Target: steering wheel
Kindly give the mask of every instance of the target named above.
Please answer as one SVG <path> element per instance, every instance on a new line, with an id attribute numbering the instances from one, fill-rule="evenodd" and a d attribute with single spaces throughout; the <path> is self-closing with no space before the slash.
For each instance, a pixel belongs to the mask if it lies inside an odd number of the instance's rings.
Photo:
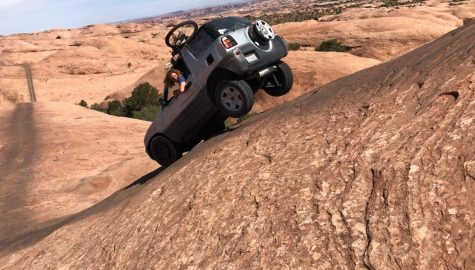
<path id="1" fill-rule="evenodd" d="M 171 48 L 175 51 L 180 48 L 193 38 L 196 34 L 198 29 L 198 24 L 192 20 L 188 20 L 180 23 L 174 26 L 167 34 L 165 38 L 165 42 L 167 46 Z"/>

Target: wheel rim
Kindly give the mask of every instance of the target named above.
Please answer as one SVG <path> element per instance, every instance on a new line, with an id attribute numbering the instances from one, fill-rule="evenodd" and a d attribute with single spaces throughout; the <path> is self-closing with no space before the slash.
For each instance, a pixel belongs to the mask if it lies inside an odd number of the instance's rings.
<path id="1" fill-rule="evenodd" d="M 238 112 L 243 108 L 244 102 L 242 94 L 235 88 L 233 87 L 228 86 L 223 89 L 220 96 L 221 98 L 221 102 L 225 108 L 229 111 L 234 112 Z"/>
<path id="2" fill-rule="evenodd" d="M 275 34 L 270 25 L 264 21 L 260 20 L 256 21 L 256 27 L 260 35 L 265 38 L 269 40 L 273 39 L 275 38 Z"/>

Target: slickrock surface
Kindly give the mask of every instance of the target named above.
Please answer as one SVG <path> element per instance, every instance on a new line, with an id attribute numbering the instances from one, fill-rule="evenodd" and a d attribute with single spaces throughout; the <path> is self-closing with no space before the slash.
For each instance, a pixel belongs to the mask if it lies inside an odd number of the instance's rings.
<path id="1" fill-rule="evenodd" d="M 283 96 L 279 97 L 274 97 L 270 96 L 263 91 L 258 91 L 255 97 L 255 104 L 252 111 L 256 112 L 260 112 L 292 100 L 325 84 L 361 70 L 382 63 L 374 59 L 355 56 L 349 53 L 333 52 L 299 51 L 290 51 L 288 56 L 283 59 L 284 62 L 288 63 L 292 70 L 294 79 L 293 87 L 290 92 Z"/>
<path id="2" fill-rule="evenodd" d="M 331 39 L 336 39 L 346 45 L 352 47 L 351 53 L 355 55 L 385 61 L 395 58 L 417 47 L 433 40 L 462 25 L 464 19 L 475 17 L 475 1 L 464 1 L 462 5 L 452 6 L 447 1 L 426 1 L 422 6 L 411 7 L 369 8 L 351 8 L 340 14 L 324 17 L 317 21 L 313 20 L 281 24 L 274 27 L 275 31 L 285 36 L 289 41 L 312 47 L 312 49 L 323 41 Z"/>
<path id="3" fill-rule="evenodd" d="M 2 256 L 0 265 L 8 269 L 56 268 L 105 269 L 171 269 L 194 268 L 243 269 L 251 268 L 330 269 L 473 269 L 475 249 L 475 24 L 471 23 L 394 61 L 362 71 L 329 84 L 290 103 L 257 116 L 236 129 L 214 138 L 200 145 L 146 184 L 116 193 L 105 201 L 81 213 L 46 237 L 20 251 Z"/>
<path id="4" fill-rule="evenodd" d="M 149 122 L 111 116 L 74 105 L 59 103 L 29 103 L 17 105 L 10 110 L 0 110 L 0 217 L 0 255 L 5 252 L 5 246 L 22 238 L 28 240 L 35 239 L 28 232 L 48 227 L 69 216 L 85 209 L 99 202 L 116 191 L 130 184 L 148 172 L 154 171 L 158 166 L 144 154 L 143 135 L 149 125 Z"/>
<path id="5" fill-rule="evenodd" d="M 149 82 L 161 91 L 163 87 L 162 81 L 166 64 L 170 59 L 170 50 L 165 44 L 164 39 L 170 28 L 169 23 L 145 22 L 113 25 L 91 25 L 76 29 L 56 29 L 38 33 L 13 35 L 0 38 L 0 105 L 29 101 L 24 72 L 8 65 L 30 63 L 38 101 L 57 101 L 77 104 L 83 99 L 90 105 L 101 102 L 108 97 L 121 99 L 127 97 L 138 83 Z M 354 72 L 391 59 L 433 40 L 461 25 L 464 19 L 475 16 L 475 0 L 463 1 L 434 0 L 418 3 L 416 7 L 400 6 L 387 8 L 379 7 L 381 3 L 356 7 L 352 1 L 347 3 L 354 8 L 347 8 L 340 14 L 322 17 L 317 21 L 290 22 L 272 26 L 276 32 L 290 42 L 298 42 L 303 46 L 301 50 L 292 52 L 286 60 L 294 71 L 296 82 L 290 95 L 282 98 L 273 98 L 261 93 L 257 100 L 256 113 L 265 110 L 315 89 L 323 84 Z M 334 38 L 353 48 L 349 52 L 354 58 L 342 53 L 317 53 L 312 50 L 323 41 Z M 247 13 L 236 10 L 236 15 L 242 16 Z M 196 18 L 199 23 L 204 22 L 203 18 Z M 311 5 L 308 1 L 302 7 Z M 290 10 L 279 10 L 284 13 Z M 275 3 L 276 7 L 283 3 Z"/>
<path id="6" fill-rule="evenodd" d="M 140 24 L 130 23 L 119 25 L 91 25 L 76 29 L 63 30 L 59 29 L 37 33 L 0 37 L 0 96 L 5 91 L 15 92 L 19 95 L 24 92 L 25 74 L 20 72 L 14 74 L 10 66 L 25 63 L 31 63 L 36 94 L 39 101 L 55 101 L 73 103 L 79 103 L 83 98 L 88 104 L 99 103 L 108 96 L 118 93 L 129 96 L 131 91 L 141 79 L 158 66 L 162 72 L 170 56 L 169 49 L 165 46 L 164 37 L 169 29 L 163 25 L 144 23 Z M 156 78 L 150 78 L 149 83 L 161 82 L 164 75 L 160 73 Z"/>

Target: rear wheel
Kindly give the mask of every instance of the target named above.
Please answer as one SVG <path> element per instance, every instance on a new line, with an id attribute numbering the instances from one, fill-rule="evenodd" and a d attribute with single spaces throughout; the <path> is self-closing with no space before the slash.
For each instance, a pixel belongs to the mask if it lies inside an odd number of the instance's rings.
<path id="1" fill-rule="evenodd" d="M 226 116 L 233 117 L 240 117 L 245 115 L 251 110 L 254 103 L 254 96 L 253 92 L 251 88 L 247 82 L 243 80 L 231 80 L 227 81 L 224 81 L 217 86 L 215 90 L 215 101 L 217 105 L 220 109 Z"/>
<path id="2" fill-rule="evenodd" d="M 150 144 L 150 151 L 152 156 L 158 163 L 164 167 L 167 167 L 173 163 L 180 158 L 182 154 L 179 148 L 171 141 L 167 138 L 161 135 L 156 135 L 152 140 Z"/>
<path id="3" fill-rule="evenodd" d="M 267 81 L 264 85 L 264 89 L 266 93 L 272 96 L 281 96 L 289 92 L 292 87 L 293 83 L 293 75 L 291 70 L 289 66 L 284 62 L 280 62 L 278 66 L 276 71 L 269 77 Z"/>

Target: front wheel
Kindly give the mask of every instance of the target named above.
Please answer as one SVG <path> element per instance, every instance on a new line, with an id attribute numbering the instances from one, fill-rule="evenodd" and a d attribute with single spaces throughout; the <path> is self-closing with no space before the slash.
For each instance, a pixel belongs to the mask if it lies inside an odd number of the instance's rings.
<path id="1" fill-rule="evenodd" d="M 289 92 L 292 87 L 293 83 L 293 75 L 291 70 L 289 66 L 284 62 L 280 62 L 277 67 L 277 70 L 272 74 L 264 85 L 264 89 L 266 93 L 270 95 L 275 97 L 284 95 Z"/>
<path id="2" fill-rule="evenodd" d="M 224 81 L 218 85 L 215 91 L 215 101 L 217 105 L 220 109 L 226 116 L 233 117 L 240 117 L 245 115 L 252 109 L 254 102 L 254 96 L 253 92 L 251 88 L 247 82 L 243 80 L 232 80 L 228 81 Z"/>
<path id="3" fill-rule="evenodd" d="M 155 160 L 163 167 L 167 167 L 173 163 L 180 158 L 182 154 L 179 148 L 171 141 L 167 138 L 161 135 L 156 135 L 152 140 L 150 144 L 150 151 L 153 158 Z"/>

